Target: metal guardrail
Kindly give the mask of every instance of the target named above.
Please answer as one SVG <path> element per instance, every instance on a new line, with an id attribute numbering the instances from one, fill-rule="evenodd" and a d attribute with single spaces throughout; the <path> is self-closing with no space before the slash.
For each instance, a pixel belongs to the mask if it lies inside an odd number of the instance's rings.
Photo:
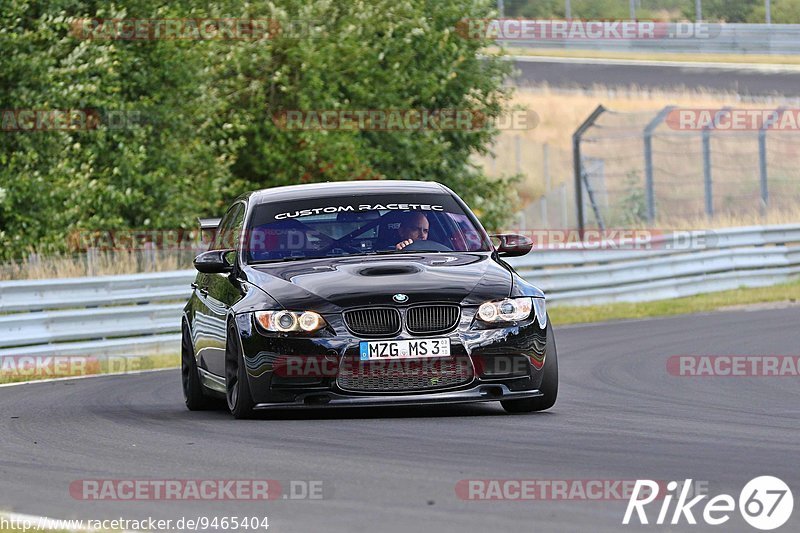
<path id="1" fill-rule="evenodd" d="M 609 250 L 613 243 L 580 244 L 560 250 L 535 251 L 524 257 L 509 261 L 522 275 L 544 290 L 549 300 L 557 304 L 585 305 L 623 301 L 646 301 L 679 297 L 737 288 L 741 286 L 758 287 L 788 281 L 800 273 L 800 225 L 779 225 L 778 226 L 738 228 L 695 234 L 696 241 L 687 246 L 686 234 L 680 233 L 652 240 L 650 249 Z"/>
<path id="2" fill-rule="evenodd" d="M 187 299 L 191 292 L 189 285 L 195 278 L 196 270 L 183 270 L 182 271 L 87 278 L 73 278 L 38 280 L 24 280 L 0 282 L 0 313 L 19 311 L 29 311 L 137 303 Z"/>
<path id="3" fill-rule="evenodd" d="M 747 286 L 760 287 L 787 281 L 800 275 L 800 224 L 729 229 L 705 234 L 702 245 L 685 247 L 685 236 L 673 235 L 653 239 L 649 250 L 600 249 L 597 243 L 583 243 L 560 250 L 536 250 L 524 257 L 510 260 L 520 274 L 545 290 L 549 300 L 556 304 L 588 304 L 618 301 L 642 301 L 672 298 Z M 89 278 L 0 282 L 0 356 L 19 355 L 58 355 L 178 353 L 180 339 L 180 314 L 183 303 L 190 293 L 189 285 L 194 278 L 194 271 L 186 271 Z"/>
<path id="4" fill-rule="evenodd" d="M 671 23 L 664 26 L 668 35 L 685 37 L 661 38 L 640 38 L 627 39 L 618 37 L 601 39 L 580 38 L 555 38 L 522 40 L 517 38 L 498 39 L 498 43 L 510 47 L 520 47 L 575 50 L 598 50 L 626 52 L 702 53 L 757 54 L 792 55 L 800 53 L 800 25 L 788 24 L 734 24 L 700 23 L 699 30 L 692 29 L 692 23 Z"/>

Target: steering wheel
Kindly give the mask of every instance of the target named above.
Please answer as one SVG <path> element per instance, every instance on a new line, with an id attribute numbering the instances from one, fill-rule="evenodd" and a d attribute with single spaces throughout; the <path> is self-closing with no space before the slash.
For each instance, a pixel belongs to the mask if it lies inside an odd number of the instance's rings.
<path id="1" fill-rule="evenodd" d="M 417 240 L 402 249 L 401 251 L 409 250 L 410 251 L 432 251 L 453 252 L 452 248 L 449 247 L 436 241 L 428 240 Z"/>

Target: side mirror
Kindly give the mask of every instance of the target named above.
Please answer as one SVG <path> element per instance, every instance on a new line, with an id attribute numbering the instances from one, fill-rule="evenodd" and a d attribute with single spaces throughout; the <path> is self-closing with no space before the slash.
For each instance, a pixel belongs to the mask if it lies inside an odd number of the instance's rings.
<path id="1" fill-rule="evenodd" d="M 201 253 L 194 260 L 194 266 L 199 272 L 211 274 L 218 273 L 227 273 L 233 271 L 233 265 L 230 261 L 229 255 L 235 250 L 226 249 L 221 250 L 212 250 Z"/>
<path id="2" fill-rule="evenodd" d="M 516 234 L 499 234 L 495 235 L 490 235 L 496 250 L 500 256 L 507 257 L 514 257 L 523 256 L 529 253 L 533 247 L 533 243 L 531 239 L 525 236 Z"/>

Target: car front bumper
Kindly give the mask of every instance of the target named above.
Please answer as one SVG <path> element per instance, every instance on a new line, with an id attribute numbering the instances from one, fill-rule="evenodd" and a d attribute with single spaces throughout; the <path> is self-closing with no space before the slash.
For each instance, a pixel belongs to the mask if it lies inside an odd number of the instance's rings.
<path id="1" fill-rule="evenodd" d="M 466 361 L 471 376 L 452 386 L 410 390 L 357 390 L 340 385 L 340 369 L 358 359 L 360 341 L 370 340 L 351 335 L 341 322 L 341 315 L 324 316 L 330 327 L 328 333 L 317 336 L 293 336 L 266 333 L 256 326 L 251 313 L 237 315 L 237 323 L 242 342 L 243 354 L 251 392 L 257 409 L 313 407 L 345 407 L 448 404 L 534 398 L 542 395 L 540 391 L 546 348 L 546 332 L 535 319 L 505 327 L 486 329 L 476 328 L 473 323 L 474 314 L 464 312 L 458 328 L 443 336 L 450 339 L 452 357 Z M 314 372 L 289 375 L 281 372 L 281 361 L 294 358 L 313 363 L 301 367 Z M 395 339 L 420 338 L 401 333 Z"/>

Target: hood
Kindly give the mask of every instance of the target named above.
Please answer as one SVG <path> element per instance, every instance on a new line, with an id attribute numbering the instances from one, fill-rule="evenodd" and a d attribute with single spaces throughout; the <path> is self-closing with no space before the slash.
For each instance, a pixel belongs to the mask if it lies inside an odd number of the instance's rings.
<path id="1" fill-rule="evenodd" d="M 294 310 L 312 310 L 331 313 L 347 308 L 376 305 L 397 305 L 393 300 L 393 295 L 401 293 L 409 297 L 404 306 L 428 302 L 445 302 L 466 305 L 478 305 L 488 300 L 507 297 L 511 291 L 512 279 L 510 272 L 494 261 L 488 253 L 431 254 L 408 254 L 389 256 L 328 258 L 247 266 L 245 274 L 248 280 L 268 293 L 284 308 Z"/>

